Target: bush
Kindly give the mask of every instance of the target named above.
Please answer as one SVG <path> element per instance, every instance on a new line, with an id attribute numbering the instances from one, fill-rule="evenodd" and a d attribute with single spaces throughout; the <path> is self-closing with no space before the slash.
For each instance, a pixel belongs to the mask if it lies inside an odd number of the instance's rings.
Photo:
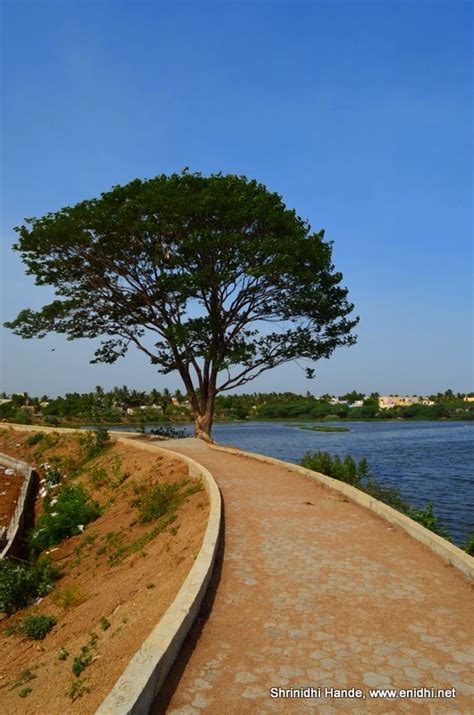
<path id="1" fill-rule="evenodd" d="M 53 616 L 43 615 L 27 615 L 21 622 L 20 629 L 27 638 L 33 640 L 43 640 L 49 631 L 56 625 L 57 621 Z"/>
<path id="2" fill-rule="evenodd" d="M 474 531 L 471 531 L 468 535 L 465 544 L 463 548 L 469 555 L 474 556 Z"/>
<path id="3" fill-rule="evenodd" d="M 16 562 L 9 559 L 5 559 L 0 562 L 0 611 L 5 611 L 8 615 L 32 602 L 36 598 L 45 595 L 51 589 L 52 585 L 58 574 L 48 559 L 41 559 L 34 565 Z"/>
<path id="4" fill-rule="evenodd" d="M 433 511 L 433 505 L 431 502 L 419 509 L 409 508 L 407 512 L 408 516 L 430 530 L 448 540 L 450 540 L 449 534 L 447 528 L 438 520 Z"/>
<path id="5" fill-rule="evenodd" d="M 79 534 L 87 524 L 98 518 L 101 513 L 100 504 L 90 499 L 87 493 L 82 485 L 65 485 L 60 490 L 54 501 L 48 497 L 43 502 L 44 512 L 39 518 L 37 527 L 30 534 L 29 539 L 33 551 L 39 552 L 56 544 L 71 536 Z"/>

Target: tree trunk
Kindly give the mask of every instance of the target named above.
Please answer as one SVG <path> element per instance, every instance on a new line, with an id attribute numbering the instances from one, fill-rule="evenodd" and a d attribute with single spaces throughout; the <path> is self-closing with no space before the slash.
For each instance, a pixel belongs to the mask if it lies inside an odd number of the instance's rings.
<path id="1" fill-rule="evenodd" d="M 214 414 L 215 394 L 215 389 L 210 389 L 204 406 L 201 406 L 201 409 L 193 410 L 194 414 L 195 428 L 195 437 L 202 439 L 209 443 L 213 443 L 213 440 L 211 436 L 211 432 Z"/>
<path id="2" fill-rule="evenodd" d="M 211 437 L 212 419 L 212 414 L 209 414 L 207 410 L 204 414 L 198 414 L 200 413 L 194 415 L 195 427 L 195 437 L 203 440 L 209 443 L 214 443 Z"/>

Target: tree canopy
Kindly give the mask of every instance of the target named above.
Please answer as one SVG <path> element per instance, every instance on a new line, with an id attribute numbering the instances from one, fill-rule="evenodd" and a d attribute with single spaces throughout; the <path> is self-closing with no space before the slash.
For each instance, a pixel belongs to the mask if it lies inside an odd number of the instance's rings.
<path id="1" fill-rule="evenodd" d="M 57 299 L 37 311 L 26 309 L 5 325 L 24 338 L 43 337 L 50 332 L 64 333 L 69 339 L 102 338 L 92 362 L 113 363 L 133 345 L 143 352 L 162 374 L 178 371 L 183 381 L 196 420 L 196 435 L 209 439 L 216 394 L 248 383 L 264 371 L 299 358 L 313 361 L 329 357 L 338 346 L 355 344 L 356 338 L 351 332 L 358 320 L 348 318 L 353 309 L 332 262 L 332 243 L 324 240 L 324 231 L 312 233 L 309 224 L 285 206 L 280 196 L 259 183 L 241 176 L 217 174 L 207 177 L 186 171 L 180 174 L 161 175 L 149 180 L 136 180 L 93 198 L 38 218 L 25 219 L 25 224 L 15 228 L 20 237 L 15 247 L 38 285 L 54 286 Z"/>

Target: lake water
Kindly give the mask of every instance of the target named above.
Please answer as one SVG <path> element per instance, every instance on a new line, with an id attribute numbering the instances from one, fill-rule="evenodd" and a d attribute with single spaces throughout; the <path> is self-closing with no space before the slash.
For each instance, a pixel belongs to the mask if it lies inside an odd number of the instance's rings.
<path id="1" fill-rule="evenodd" d="M 455 543 L 464 544 L 468 532 L 474 525 L 474 422 L 343 422 L 341 426 L 349 427 L 350 432 L 332 433 L 314 432 L 275 422 L 252 422 L 216 424 L 213 429 L 213 437 L 217 442 L 264 454 L 297 464 L 307 450 L 322 450 L 342 456 L 350 453 L 356 460 L 366 457 L 371 473 L 383 483 L 397 487 L 405 500 L 419 507 L 432 500 L 436 515 L 445 523 Z M 304 425 L 328 425 L 328 423 L 315 422 Z M 191 434 L 193 429 L 187 425 L 186 430 Z"/>

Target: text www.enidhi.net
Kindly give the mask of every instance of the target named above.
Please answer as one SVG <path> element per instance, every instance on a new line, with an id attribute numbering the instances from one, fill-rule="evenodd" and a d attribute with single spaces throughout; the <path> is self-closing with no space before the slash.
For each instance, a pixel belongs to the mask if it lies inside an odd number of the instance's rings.
<path id="1" fill-rule="evenodd" d="M 384 688 L 370 688 L 366 690 L 358 688 L 352 688 L 342 689 L 330 687 L 321 688 L 321 687 L 292 688 L 272 687 L 269 694 L 273 698 L 331 698 L 336 699 L 355 698 L 364 699 L 368 698 L 389 699 L 394 699 L 399 698 L 403 699 L 456 698 L 456 688 L 443 689 L 423 687 L 402 689 Z"/>

